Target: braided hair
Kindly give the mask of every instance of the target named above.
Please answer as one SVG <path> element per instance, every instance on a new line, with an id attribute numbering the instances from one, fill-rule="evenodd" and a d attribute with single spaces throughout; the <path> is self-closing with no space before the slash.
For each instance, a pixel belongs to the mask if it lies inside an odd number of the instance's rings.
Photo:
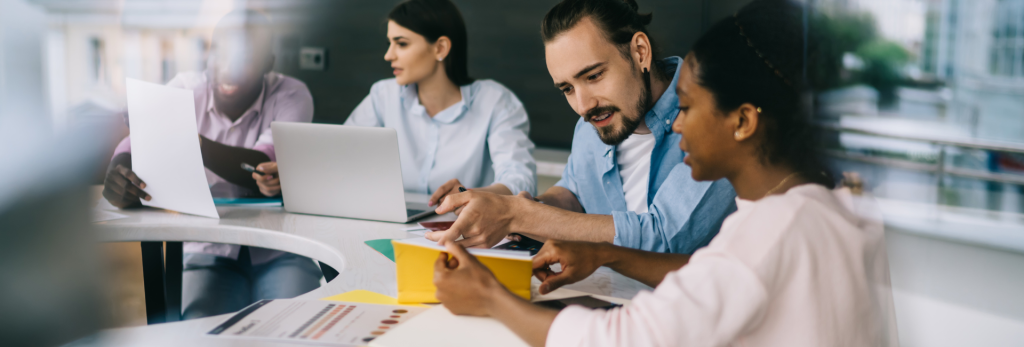
<path id="1" fill-rule="evenodd" d="M 734 15 L 721 20 L 711 27 L 693 46 L 692 53 L 699 68 L 696 72 L 697 82 L 713 94 L 718 110 L 725 114 L 747 103 L 759 108 L 764 137 L 760 147 L 762 161 L 767 164 L 784 164 L 794 168 L 804 179 L 832 188 L 835 183 L 820 156 L 817 133 L 810 122 L 809 111 L 803 106 L 802 97 L 806 90 L 804 84 L 805 48 L 813 47 L 805 45 L 802 7 L 788 0 L 754 0 Z"/>
<path id="2" fill-rule="evenodd" d="M 632 63 L 630 43 L 637 32 L 641 32 L 648 36 L 655 64 L 652 64 L 652 70 L 660 72 L 658 55 L 660 51 L 648 32 L 646 26 L 650 24 L 653 18 L 652 13 L 642 14 L 638 13 L 638 5 L 635 0 L 563 0 L 552 8 L 546 15 L 541 25 L 541 32 L 544 43 L 549 43 L 562 34 L 572 29 L 584 18 L 589 18 L 601 29 L 607 39 L 616 46 L 622 55 Z M 653 74 L 663 80 L 670 79 L 662 73 Z"/>

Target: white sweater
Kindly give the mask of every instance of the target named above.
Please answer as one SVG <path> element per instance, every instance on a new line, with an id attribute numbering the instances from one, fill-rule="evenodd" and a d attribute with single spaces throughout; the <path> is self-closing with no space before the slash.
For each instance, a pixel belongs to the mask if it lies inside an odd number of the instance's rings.
<path id="1" fill-rule="evenodd" d="M 770 196 L 755 202 L 737 199 L 738 211 L 726 219 L 717 237 L 706 247 L 695 252 L 688 265 L 667 275 L 654 292 L 641 292 L 627 307 L 606 311 L 596 311 L 574 306 L 564 309 L 556 318 L 548 335 L 547 346 L 896 346 L 897 338 L 883 228 L 879 212 L 871 204 L 851 196 L 847 188 L 831 191 L 819 185 L 808 184 L 792 188 L 783 195 Z"/>

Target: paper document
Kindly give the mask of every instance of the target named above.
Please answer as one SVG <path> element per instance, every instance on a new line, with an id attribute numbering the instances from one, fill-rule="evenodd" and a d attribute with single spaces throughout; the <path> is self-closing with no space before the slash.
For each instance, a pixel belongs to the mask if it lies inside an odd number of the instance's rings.
<path id="1" fill-rule="evenodd" d="M 278 299 L 280 300 L 262 300 L 253 304 L 234 315 L 206 334 L 225 337 L 258 339 L 270 341 L 308 343 L 341 346 L 362 346 L 427 309 L 422 307 L 311 300 Z"/>
<path id="2" fill-rule="evenodd" d="M 128 78 L 126 84 L 132 154 L 132 169 L 146 184 L 145 191 L 152 197 L 151 201 L 141 201 L 144 205 L 213 218 L 219 218 L 208 184 L 200 150 L 193 94 L 191 90 L 175 88 Z"/>
<path id="3" fill-rule="evenodd" d="M 96 206 L 95 204 L 94 209 L 102 210 L 115 211 L 121 210 L 109 203 L 106 199 L 101 197 L 97 201 Z"/>
<path id="4" fill-rule="evenodd" d="M 513 250 L 495 249 L 467 248 L 468 253 L 481 257 L 480 256 L 525 261 L 532 261 L 532 257 L 528 251 Z M 394 242 L 432 249 L 439 251 L 446 251 L 446 248 L 437 244 L 437 242 L 429 240 L 423 237 L 418 238 L 413 238 L 394 240 Z M 431 262 L 431 267 L 433 266 L 433 262 Z"/>
<path id="5" fill-rule="evenodd" d="M 98 222 L 112 220 L 128 218 L 128 216 L 113 212 L 96 208 L 92 209 L 92 222 Z"/>
<path id="6" fill-rule="evenodd" d="M 282 206 L 282 198 L 213 198 L 215 205 L 224 205 L 247 206 L 253 207 L 264 206 Z"/>
<path id="7" fill-rule="evenodd" d="M 385 335 L 370 342 L 369 346 L 384 347 L 417 346 L 426 347 L 436 346 L 440 347 L 479 346 L 502 347 L 525 347 L 530 346 L 500 322 L 493 318 L 462 316 L 456 316 L 440 304 L 424 312 L 408 323 L 397 328 Z"/>
<path id="8" fill-rule="evenodd" d="M 484 317 L 456 316 L 440 304 L 424 312 L 381 337 L 370 342 L 369 346 L 382 347 L 394 347 L 407 346 L 430 347 L 434 346 L 453 347 L 465 346 L 514 347 L 528 346 L 529 345 L 507 327 L 494 318 Z M 625 305 L 629 304 L 629 300 L 598 295 L 567 289 L 563 287 L 548 294 L 535 296 L 532 301 L 554 300 L 585 295 L 590 295 L 602 300 Z"/>

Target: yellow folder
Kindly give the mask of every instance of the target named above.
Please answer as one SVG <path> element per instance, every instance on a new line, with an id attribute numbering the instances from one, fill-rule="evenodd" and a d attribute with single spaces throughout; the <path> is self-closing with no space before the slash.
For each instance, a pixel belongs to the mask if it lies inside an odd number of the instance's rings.
<path id="1" fill-rule="evenodd" d="M 400 240 L 392 240 L 395 257 L 399 303 L 439 303 L 435 296 L 436 288 L 433 283 L 434 273 L 434 265 L 444 248 L 424 238 L 415 238 Z M 481 263 L 488 267 L 502 284 L 513 293 L 528 300 L 531 298 L 531 291 L 532 261 L 528 251 L 520 251 L 485 249 L 469 249 L 470 253 L 477 257 Z"/>

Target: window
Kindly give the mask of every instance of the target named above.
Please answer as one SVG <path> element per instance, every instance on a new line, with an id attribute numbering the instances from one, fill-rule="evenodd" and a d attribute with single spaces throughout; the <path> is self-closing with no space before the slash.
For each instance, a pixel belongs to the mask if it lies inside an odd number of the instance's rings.
<path id="1" fill-rule="evenodd" d="M 991 75 L 1016 78 L 1024 78 L 1024 0 L 1000 0 L 994 13 L 995 18 L 992 30 L 992 45 L 990 53 L 989 68 Z"/>
<path id="2" fill-rule="evenodd" d="M 104 43 L 103 39 L 96 37 L 91 37 L 88 46 L 89 52 L 88 58 L 89 60 L 89 77 L 91 82 L 95 84 L 103 84 L 105 81 L 105 64 Z"/>

